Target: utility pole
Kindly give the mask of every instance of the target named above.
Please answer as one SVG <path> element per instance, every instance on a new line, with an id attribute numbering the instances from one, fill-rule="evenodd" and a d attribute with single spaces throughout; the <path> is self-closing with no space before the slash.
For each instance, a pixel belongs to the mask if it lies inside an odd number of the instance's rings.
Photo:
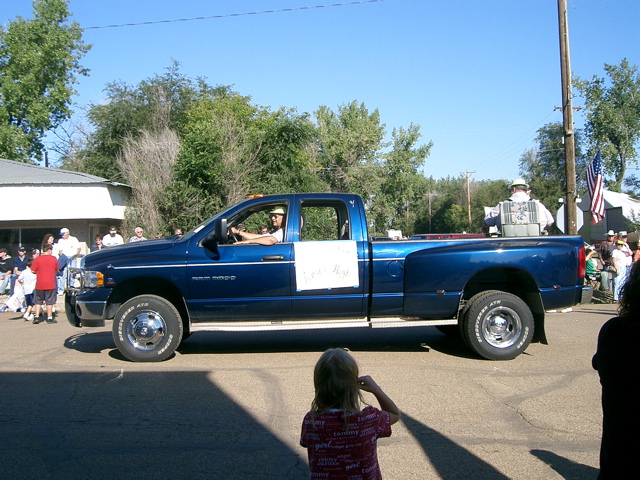
<path id="1" fill-rule="evenodd" d="M 471 231 L 471 222 L 472 220 L 471 215 L 470 192 L 470 186 L 469 181 L 470 175 L 476 173 L 475 171 L 466 171 L 464 172 L 460 172 L 461 174 L 466 175 L 467 198 L 467 202 L 468 224 L 468 228 L 467 232 Z"/>
<path id="2" fill-rule="evenodd" d="M 572 85 L 570 59 L 567 6 L 567 0 L 558 0 L 558 14 L 560 49 L 561 70 L 562 90 L 563 134 L 565 157 L 566 193 L 565 216 L 565 227 L 567 235 L 577 235 L 576 194 L 575 141 L 573 119 L 572 94 Z"/>
<path id="3" fill-rule="evenodd" d="M 428 233 L 432 233 L 432 196 L 436 196 L 439 194 L 430 192 L 424 195 L 429 197 L 428 198 L 428 207 L 429 225 L 429 229 Z"/>

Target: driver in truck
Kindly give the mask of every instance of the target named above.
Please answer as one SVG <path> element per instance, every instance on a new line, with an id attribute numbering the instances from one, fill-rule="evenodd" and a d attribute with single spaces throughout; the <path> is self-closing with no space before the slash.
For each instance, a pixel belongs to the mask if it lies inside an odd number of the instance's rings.
<path id="1" fill-rule="evenodd" d="M 269 215 L 272 228 L 271 232 L 264 234 L 253 233 L 239 230 L 235 227 L 231 227 L 231 232 L 241 238 L 242 240 L 235 243 L 236 245 L 241 244 L 273 245 L 279 242 L 282 242 L 284 238 L 284 232 L 283 228 L 285 223 L 286 211 L 286 207 L 282 206 L 276 206 L 270 211 Z"/>

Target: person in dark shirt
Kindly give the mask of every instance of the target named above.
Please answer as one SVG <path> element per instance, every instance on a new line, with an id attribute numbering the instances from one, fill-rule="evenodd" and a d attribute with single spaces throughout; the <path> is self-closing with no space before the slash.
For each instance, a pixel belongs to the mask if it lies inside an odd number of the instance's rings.
<path id="1" fill-rule="evenodd" d="M 14 263 L 14 274 L 13 278 L 11 282 L 11 288 L 10 295 L 13 295 L 16 281 L 19 276 L 27 267 L 27 263 L 29 259 L 26 255 L 26 251 L 25 247 L 21 246 L 18 249 L 18 256 L 13 259 Z"/>
<path id="2" fill-rule="evenodd" d="M 4 248 L 0 248 L 0 295 L 4 293 L 7 288 L 11 286 L 11 281 L 13 277 L 14 266 L 14 262 L 12 258 L 8 255 L 8 251 Z"/>
<path id="3" fill-rule="evenodd" d="M 598 371 L 602 388 L 603 430 L 601 443 L 599 480 L 631 478 L 637 469 L 637 453 L 640 449 L 638 434 L 640 430 L 640 414 L 636 392 L 636 385 L 640 368 L 640 358 L 637 353 L 637 339 L 640 332 L 640 263 L 634 263 L 631 274 L 623 288 L 619 308 L 619 315 L 607 321 L 602 327 L 598 337 L 597 350 L 592 360 L 592 367 Z"/>
<path id="4" fill-rule="evenodd" d="M 612 252 L 615 248 L 615 233 L 613 230 L 609 230 L 606 235 L 606 239 L 601 242 L 598 252 L 603 264 L 603 285 L 606 290 L 610 290 L 611 281 L 611 273 L 608 272 L 613 262 Z"/>
<path id="5" fill-rule="evenodd" d="M 101 250 L 107 247 L 104 247 L 102 239 L 104 237 L 98 233 L 95 237 L 95 242 L 90 248 L 90 252 L 98 251 Z"/>

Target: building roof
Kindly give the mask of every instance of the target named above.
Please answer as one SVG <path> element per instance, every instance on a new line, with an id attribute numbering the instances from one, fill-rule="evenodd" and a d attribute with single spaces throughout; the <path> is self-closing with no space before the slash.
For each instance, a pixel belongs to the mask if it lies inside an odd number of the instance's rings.
<path id="1" fill-rule="evenodd" d="M 623 216 L 631 220 L 635 216 L 640 218 L 640 201 L 633 198 L 627 194 L 623 193 L 615 192 L 603 189 L 603 193 L 605 204 L 605 210 L 613 208 L 621 208 Z M 583 211 L 589 211 L 590 205 L 590 198 L 588 193 L 582 197 L 582 201 L 578 204 Z"/>
<path id="2" fill-rule="evenodd" d="M 101 184 L 124 185 L 103 178 L 79 172 L 48 168 L 0 158 L 0 186 L 39 185 Z"/>
<path id="3" fill-rule="evenodd" d="M 640 201 L 632 198 L 627 194 L 605 190 L 603 190 L 605 203 L 605 209 L 614 208 L 621 208 L 624 216 L 628 219 L 632 219 L 635 217 L 640 217 Z"/>

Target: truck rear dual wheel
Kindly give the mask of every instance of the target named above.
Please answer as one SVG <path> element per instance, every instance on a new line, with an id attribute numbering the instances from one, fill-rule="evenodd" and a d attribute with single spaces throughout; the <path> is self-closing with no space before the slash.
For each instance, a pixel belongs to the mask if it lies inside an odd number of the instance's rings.
<path id="1" fill-rule="evenodd" d="M 137 362 L 158 362 L 166 359 L 173 354 L 182 340 L 183 328 L 181 318 L 179 313 L 172 303 L 161 297 L 153 295 L 143 295 L 133 298 L 124 303 L 119 309 L 113 323 L 113 337 L 119 351 L 129 360 Z"/>
<path id="2" fill-rule="evenodd" d="M 462 334 L 466 342 L 474 351 L 485 359 L 494 360 L 510 360 L 524 352 L 530 343 L 534 332 L 534 322 L 532 313 L 526 303 L 518 297 L 512 294 L 494 290 L 479 293 L 470 299 L 463 317 L 461 328 Z"/>

